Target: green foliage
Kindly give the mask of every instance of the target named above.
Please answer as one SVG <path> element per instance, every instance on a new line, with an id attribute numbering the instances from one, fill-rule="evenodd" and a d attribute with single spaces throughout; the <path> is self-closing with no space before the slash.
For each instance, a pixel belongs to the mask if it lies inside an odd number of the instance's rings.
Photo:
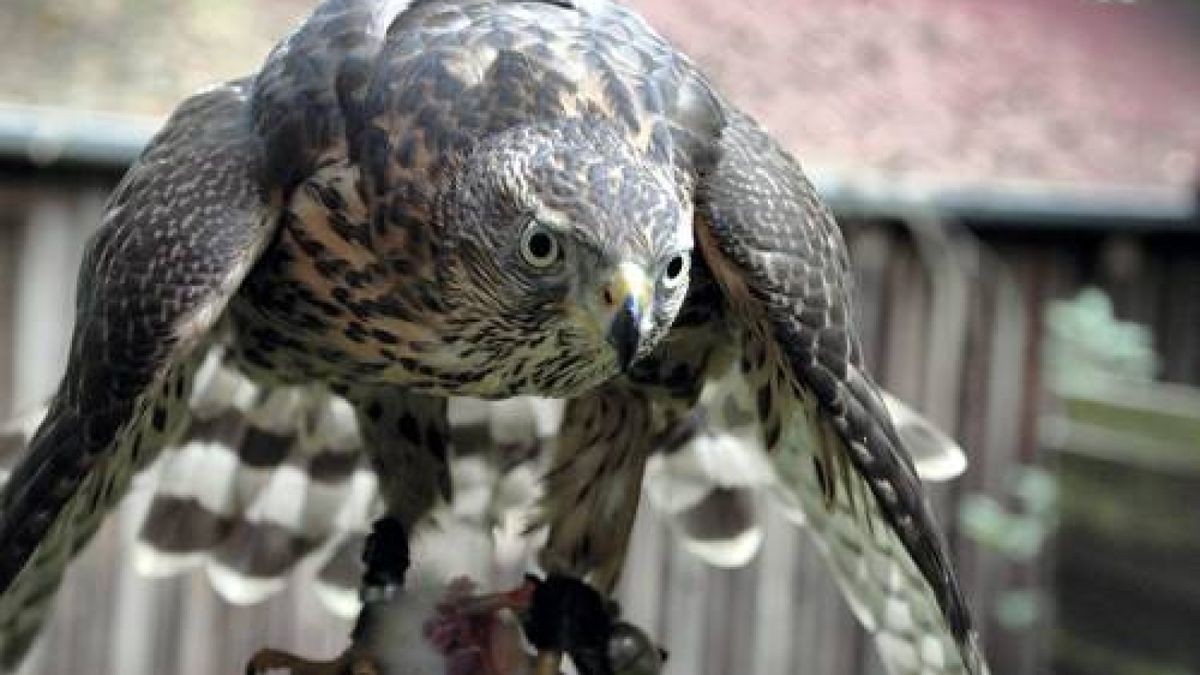
<path id="1" fill-rule="evenodd" d="M 959 512 L 960 523 L 968 536 L 1013 562 L 1028 563 L 1039 555 L 1054 532 L 1058 521 L 1058 485 L 1053 475 L 1040 467 L 1024 466 L 1017 469 L 1010 481 L 1011 509 L 992 495 L 971 495 L 964 499 Z M 996 618 L 1001 624 L 1013 630 L 1028 629 L 1035 625 L 1046 602 L 1041 591 L 1031 588 L 1007 589 L 999 598 L 995 612 Z"/>
<path id="2" fill-rule="evenodd" d="M 1111 300 L 1101 289 L 1089 287 L 1080 291 L 1075 299 L 1053 303 L 1046 316 L 1047 332 L 1045 352 L 1049 384 L 1057 392 L 1085 393 L 1097 390 L 1114 377 L 1142 382 L 1151 381 L 1159 368 L 1153 346 L 1153 337 L 1148 328 L 1134 323 L 1120 321 L 1115 317 Z"/>

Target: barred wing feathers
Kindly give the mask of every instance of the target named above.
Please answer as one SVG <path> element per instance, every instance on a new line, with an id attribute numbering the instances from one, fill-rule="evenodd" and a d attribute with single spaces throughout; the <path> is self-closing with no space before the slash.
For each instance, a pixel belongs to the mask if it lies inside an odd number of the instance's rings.
<path id="1" fill-rule="evenodd" d="M 715 567 L 736 568 L 747 564 L 756 556 L 763 540 L 765 504 L 777 505 L 794 524 L 804 526 L 807 517 L 790 490 L 781 485 L 772 467 L 757 414 L 755 396 L 736 363 L 727 372 L 707 382 L 696 409 L 670 437 L 674 440 L 648 461 L 644 489 L 649 502 L 665 519 L 684 547 Z M 882 393 L 893 422 L 906 447 L 911 450 L 918 476 L 925 482 L 945 481 L 959 476 L 967 465 L 963 449 L 923 416 L 886 391 Z"/>
<path id="2" fill-rule="evenodd" d="M 721 287 L 742 334 L 742 371 L 752 391 L 766 446 L 782 486 L 799 504 L 839 578 L 871 581 L 867 586 L 844 583 L 843 591 L 865 625 L 874 632 L 885 663 L 892 672 L 986 672 L 971 619 L 944 544 L 926 501 L 914 466 L 880 392 L 865 369 L 854 325 L 849 262 L 839 229 L 794 160 L 750 118 L 730 108 L 719 140 L 716 164 L 704 178 L 697 220 L 698 246 Z M 931 627 L 920 621 L 930 611 L 939 619 Z"/>
<path id="3" fill-rule="evenodd" d="M 181 404 L 194 368 L 194 355 L 273 232 L 274 209 L 259 182 L 260 149 L 248 124 L 246 82 L 234 82 L 198 95 L 181 105 L 135 164 L 110 199 L 102 226 L 88 246 L 78 289 L 77 316 L 67 373 L 21 463 L 14 468 L 0 502 L 0 659 L 9 666 L 18 660 L 34 637 L 68 561 L 91 537 L 108 509 L 125 491 L 133 472 L 148 463 L 162 442 L 177 433 L 183 420 Z"/>

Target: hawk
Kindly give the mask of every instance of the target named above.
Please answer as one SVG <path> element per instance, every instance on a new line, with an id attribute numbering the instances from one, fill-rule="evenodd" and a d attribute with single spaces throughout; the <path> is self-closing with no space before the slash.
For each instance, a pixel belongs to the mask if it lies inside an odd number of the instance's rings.
<path id="1" fill-rule="evenodd" d="M 264 391 L 298 387 L 312 401 L 340 401 L 351 409 L 362 449 L 378 479 L 391 544 L 375 551 L 366 591 L 403 579 L 407 536 L 450 492 L 448 398 L 500 399 L 529 394 L 567 401 L 550 468 L 543 479 L 539 521 L 549 532 L 538 559 L 557 589 L 579 579 L 606 595 L 619 579 L 648 457 L 712 382 L 728 378 L 749 403 L 755 438 L 767 455 L 781 493 L 813 526 L 851 603 L 894 673 L 986 673 L 966 603 L 902 438 L 865 364 L 855 329 L 850 267 L 840 231 L 793 158 L 762 128 L 721 95 L 699 69 L 629 10 L 602 0 L 327 0 L 268 56 L 258 73 L 194 95 L 178 107 L 113 193 L 81 266 L 75 328 L 66 375 L 0 499 L 0 637 L 4 662 L 15 663 L 32 639 L 67 563 L 127 489 L 132 475 L 191 430 L 193 392 L 212 353 Z M 565 631 L 541 630 L 532 641 L 546 652 L 562 650 Z M 288 452 L 266 432 L 257 447 L 268 456 Z"/>

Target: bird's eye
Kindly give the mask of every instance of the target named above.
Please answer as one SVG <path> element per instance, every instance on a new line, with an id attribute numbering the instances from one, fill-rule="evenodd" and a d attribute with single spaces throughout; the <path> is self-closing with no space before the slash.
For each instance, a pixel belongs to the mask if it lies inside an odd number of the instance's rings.
<path id="1" fill-rule="evenodd" d="M 521 255 L 525 262 L 534 268 L 545 269 L 558 262 L 561 257 L 561 248 L 556 234 L 543 224 L 534 220 L 525 229 L 522 235 L 521 246 Z"/>
<path id="2" fill-rule="evenodd" d="M 670 259 L 664 269 L 662 276 L 663 284 L 668 288 L 673 288 L 679 285 L 687 276 L 690 260 L 689 255 L 685 252 L 677 254 Z"/>

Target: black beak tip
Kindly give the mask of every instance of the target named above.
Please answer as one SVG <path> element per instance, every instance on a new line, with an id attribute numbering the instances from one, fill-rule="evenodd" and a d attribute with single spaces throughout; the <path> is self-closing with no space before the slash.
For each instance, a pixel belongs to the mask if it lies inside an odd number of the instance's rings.
<path id="1" fill-rule="evenodd" d="M 637 356 L 640 340 L 640 309 L 632 298 L 628 298 L 623 304 L 621 308 L 615 315 L 610 326 L 608 341 L 616 351 L 618 364 L 622 372 L 627 371 Z"/>

